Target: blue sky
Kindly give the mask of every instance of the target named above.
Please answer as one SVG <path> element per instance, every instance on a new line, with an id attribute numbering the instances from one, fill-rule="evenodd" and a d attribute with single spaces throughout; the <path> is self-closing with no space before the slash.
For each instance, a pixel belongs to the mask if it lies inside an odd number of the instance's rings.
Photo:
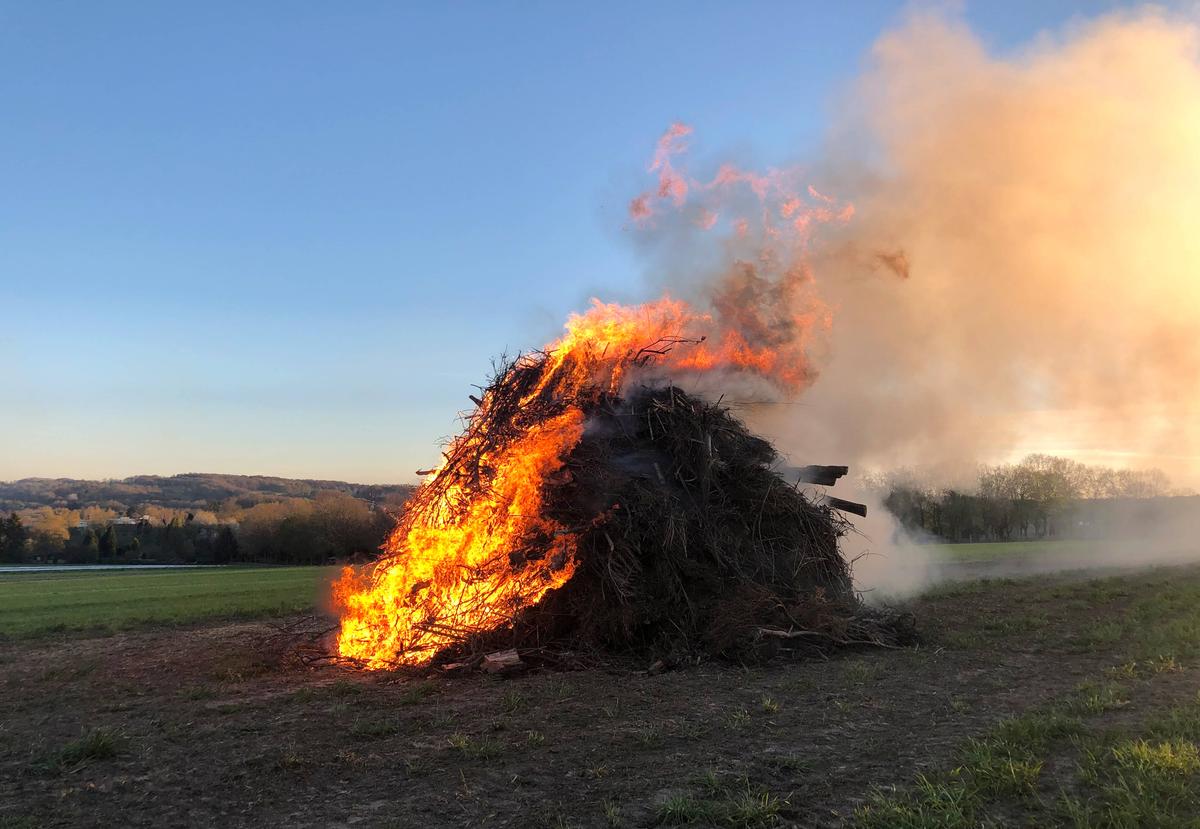
<path id="1" fill-rule="evenodd" d="M 860 66 L 872 42 L 905 13 L 903 3 L 266 3 L 0 2 L 0 358 L 0 480 L 32 476 L 104 477 L 208 471 L 402 482 L 437 459 L 437 440 L 455 432 L 455 414 L 500 351 L 536 347 L 554 336 L 564 316 L 591 297 L 640 299 L 645 267 L 624 232 L 626 200 L 644 185 L 644 167 L 660 132 L 675 119 L 695 126 L 698 149 L 774 165 L 798 159 L 820 139 L 830 103 Z M 963 14 L 985 41 L 1001 51 L 1111 4 L 1042 2 L 968 3 Z"/>

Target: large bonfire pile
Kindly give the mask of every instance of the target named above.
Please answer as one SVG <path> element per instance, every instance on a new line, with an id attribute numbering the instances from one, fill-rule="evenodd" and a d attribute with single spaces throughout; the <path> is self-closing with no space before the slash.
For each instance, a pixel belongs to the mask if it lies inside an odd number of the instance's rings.
<path id="1" fill-rule="evenodd" d="M 343 616 L 337 642 L 339 654 L 371 668 L 426 664 L 502 647 L 563 646 L 642 650 L 669 657 L 703 652 L 744 657 L 779 649 L 822 647 L 837 643 L 894 641 L 894 630 L 863 614 L 837 542 L 849 527 L 835 511 L 810 499 L 776 472 L 776 452 L 720 406 L 684 392 L 667 379 L 683 372 L 724 368 L 776 373 L 797 368 L 770 365 L 781 356 L 732 334 L 706 338 L 705 317 L 693 316 L 684 304 L 668 300 L 635 309 L 600 305 L 571 320 L 567 335 L 551 347 L 501 364 L 443 458 L 409 502 L 378 563 L 363 571 L 347 570 L 334 591 Z"/>

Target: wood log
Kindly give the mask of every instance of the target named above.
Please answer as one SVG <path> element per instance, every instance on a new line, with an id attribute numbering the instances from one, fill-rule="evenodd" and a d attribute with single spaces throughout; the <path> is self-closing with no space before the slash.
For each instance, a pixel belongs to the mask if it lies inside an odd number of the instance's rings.
<path id="1" fill-rule="evenodd" d="M 796 469 L 799 482 L 811 483 L 816 485 L 829 486 L 835 485 L 838 479 L 848 474 L 848 466 L 807 465 Z"/>
<path id="2" fill-rule="evenodd" d="M 822 503 L 840 511 L 852 513 L 864 517 L 867 515 L 867 507 L 863 504 L 850 501 L 827 495 L 821 496 Z"/>
<path id="3" fill-rule="evenodd" d="M 487 673 L 500 673 L 513 672 L 523 668 L 524 664 L 516 650 L 511 649 L 485 655 L 481 664 L 481 669 Z"/>

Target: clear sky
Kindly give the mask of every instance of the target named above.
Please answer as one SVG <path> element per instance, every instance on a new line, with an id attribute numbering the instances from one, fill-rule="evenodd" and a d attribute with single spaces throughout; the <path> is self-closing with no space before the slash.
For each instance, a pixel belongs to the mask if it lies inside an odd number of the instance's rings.
<path id="1" fill-rule="evenodd" d="M 799 157 L 820 138 L 831 97 L 854 75 L 874 39 L 903 15 L 904 3 L 280 3 L 41 2 L 0 2 L 0 472 L 0 480 L 31 476 L 111 477 L 205 471 L 402 482 L 438 459 L 437 440 L 456 431 L 455 416 L 499 352 L 539 346 L 590 296 L 638 300 L 644 270 L 622 230 L 628 198 L 644 185 L 644 166 L 661 131 L 675 119 L 692 124 L 702 148 L 778 165 Z M 1015 0 L 968 4 L 964 14 L 984 40 L 1001 50 L 1110 4 Z"/>

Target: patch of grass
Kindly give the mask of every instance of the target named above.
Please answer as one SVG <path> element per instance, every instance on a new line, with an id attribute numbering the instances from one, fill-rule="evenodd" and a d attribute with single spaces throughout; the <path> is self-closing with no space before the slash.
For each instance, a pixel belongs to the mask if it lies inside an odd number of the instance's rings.
<path id="1" fill-rule="evenodd" d="M 324 688 L 326 696 L 337 698 L 338 697 L 356 696 L 362 694 L 366 688 L 360 683 L 343 678 L 339 678 Z"/>
<path id="2" fill-rule="evenodd" d="M 766 760 L 767 765 L 777 770 L 786 772 L 797 773 L 806 773 L 812 771 L 812 763 L 805 758 L 793 755 L 771 755 Z"/>
<path id="3" fill-rule="evenodd" d="M 219 692 L 209 685 L 201 684 L 189 686 L 181 690 L 180 695 L 185 699 L 197 701 L 214 699 L 219 696 Z"/>
<path id="4" fill-rule="evenodd" d="M 1063 818 L 1080 827 L 1195 826 L 1195 815 L 1200 813 L 1200 754 L 1195 743 L 1187 740 L 1150 741 L 1136 738 L 1120 740 L 1113 745 L 1087 752 L 1081 764 L 1080 776 L 1093 790 L 1092 796 L 1085 798 L 1064 794 L 1059 801 L 1059 811 Z"/>
<path id="5" fill-rule="evenodd" d="M 844 672 L 845 679 L 854 685 L 862 685 L 872 683 L 880 676 L 881 666 L 877 663 L 866 660 L 856 660 L 847 663 Z"/>
<path id="6" fill-rule="evenodd" d="M 702 822 L 715 822 L 719 817 L 716 805 L 713 801 L 699 799 L 689 795 L 677 795 L 669 798 L 659 806 L 655 817 L 657 825 L 683 825 Z"/>
<path id="7" fill-rule="evenodd" d="M 433 766 L 428 758 L 413 756 L 408 756 L 403 761 L 407 772 L 410 777 L 421 777 L 427 775 L 433 770 Z"/>
<path id="8" fill-rule="evenodd" d="M 612 701 L 604 704 L 600 707 L 602 712 L 607 718 L 614 718 L 620 714 L 621 706 L 619 697 L 614 697 Z"/>
<path id="9" fill-rule="evenodd" d="M 81 766 L 93 761 L 109 759 L 117 756 L 124 750 L 127 740 L 122 734 L 114 729 L 105 727 L 97 727 L 84 732 L 80 737 L 65 744 L 40 764 L 42 768 L 53 769 L 67 769 Z"/>
<path id="10" fill-rule="evenodd" d="M 999 741 L 1031 751 L 1043 751 L 1055 740 L 1075 735 L 1081 732 L 1083 724 L 1079 717 L 1054 708 L 1036 711 L 1003 720 L 992 729 L 990 736 Z"/>
<path id="11" fill-rule="evenodd" d="M 1147 724 L 1147 733 L 1154 737 L 1187 739 L 1200 742 L 1200 693 L 1198 698 L 1192 702 L 1170 707 L 1165 711 L 1150 718 Z"/>
<path id="12" fill-rule="evenodd" d="M 100 665 L 99 660 L 93 659 L 85 659 L 62 663 L 44 670 L 40 678 L 44 682 L 72 682 L 89 676 Z"/>
<path id="13" fill-rule="evenodd" d="M 1147 775 L 1168 778 L 1188 776 L 1200 770 L 1200 752 L 1195 743 L 1184 740 L 1174 740 L 1154 743 L 1141 739 L 1124 741 L 1113 747 L 1112 754 L 1117 767 L 1143 776 Z"/>
<path id="14" fill-rule="evenodd" d="M 409 683 L 399 697 L 400 704 L 405 705 L 413 705 L 420 704 L 438 693 L 438 688 L 437 684 L 431 681 L 426 680 Z"/>
<path id="15" fill-rule="evenodd" d="M 501 697 L 501 705 L 504 711 L 509 714 L 514 714 L 520 711 L 526 707 L 527 701 L 524 695 L 518 689 L 511 689 L 506 691 Z"/>
<path id="16" fill-rule="evenodd" d="M 686 794 L 675 795 L 660 805 L 655 817 L 657 825 L 676 825 L 693 824 L 729 826 L 744 829 L 772 824 L 785 802 L 764 787 L 752 785 L 745 777 L 739 777 L 730 786 L 711 769 L 702 777 L 701 784 L 706 791 L 705 797 Z"/>
<path id="17" fill-rule="evenodd" d="M 654 748 L 662 745 L 663 741 L 663 731 L 661 726 L 657 724 L 650 724 L 640 728 L 634 732 L 634 736 L 638 743 L 647 748 Z"/>
<path id="18" fill-rule="evenodd" d="M 317 699 L 318 695 L 314 689 L 310 687 L 302 687 L 290 695 L 290 700 L 299 703 L 307 703 Z"/>
<path id="19" fill-rule="evenodd" d="M 364 768 L 367 764 L 367 759 L 353 750 L 343 748 L 336 753 L 334 760 L 342 765 L 356 769 Z"/>
<path id="20" fill-rule="evenodd" d="M 339 678 L 327 684 L 302 687 L 291 694 L 290 699 L 295 702 L 302 703 L 317 701 L 332 701 L 331 712 L 335 710 L 342 712 L 348 709 L 347 702 L 363 694 L 367 688 L 362 683 L 343 678 Z"/>
<path id="21" fill-rule="evenodd" d="M 606 824 L 611 827 L 616 827 L 620 826 L 622 821 L 620 807 L 616 802 L 609 799 L 604 799 L 602 803 L 603 813 Z"/>
<path id="22" fill-rule="evenodd" d="M 906 793 L 876 791 L 869 802 L 856 813 L 854 825 L 868 829 L 887 827 L 964 827 L 980 825 L 976 815 L 987 803 L 1019 801 L 1024 809 L 1035 808 L 1045 753 L 1057 742 L 1078 737 L 1085 728 L 1080 713 L 1095 714 L 1121 702 L 1121 687 L 1112 683 L 1102 684 L 1084 683 L 1076 690 L 1075 699 L 1067 704 L 1052 705 L 1002 720 L 981 738 L 968 739 L 958 754 L 959 765 L 945 774 L 919 777 L 914 789 Z"/>
<path id="23" fill-rule="evenodd" d="M 1021 614 L 1015 613 L 987 619 L 982 626 L 982 631 L 993 637 L 1005 637 L 1031 634 L 1047 627 L 1050 622 L 1046 614 L 1031 612 Z"/>
<path id="24" fill-rule="evenodd" d="M 711 793 L 720 791 L 725 787 L 721 777 L 715 769 L 711 768 L 707 768 L 697 776 L 694 782 L 707 791 Z"/>
<path id="25" fill-rule="evenodd" d="M 768 714 L 774 714 L 778 713 L 780 709 L 780 703 L 769 695 L 764 694 L 760 700 L 760 706 L 763 711 Z"/>
<path id="26" fill-rule="evenodd" d="M 1135 679 L 1138 675 L 1138 663 L 1135 661 L 1129 661 L 1120 665 L 1108 668 L 1105 672 L 1105 675 L 1115 680 L 1122 680 Z"/>
<path id="27" fill-rule="evenodd" d="M 311 761 L 299 752 L 293 747 L 289 747 L 282 751 L 277 758 L 274 764 L 274 768 L 279 771 L 295 771 L 300 770 L 312 765 Z"/>
<path id="28" fill-rule="evenodd" d="M 773 822 L 783 804 L 782 800 L 768 791 L 748 786 L 726 800 L 726 820 L 731 826 L 740 827 L 760 826 Z"/>
<path id="29" fill-rule="evenodd" d="M 991 594 L 1006 593 L 1010 587 L 1017 587 L 1021 585 L 1018 580 L 1009 578 L 984 578 L 975 580 L 959 582 L 949 582 L 936 586 L 925 592 L 924 596 L 930 600 L 949 599 L 954 599 Z M 954 545 L 960 547 L 966 545 Z"/>
<path id="30" fill-rule="evenodd" d="M 900 793 L 895 789 L 874 791 L 867 803 L 855 811 L 851 825 L 860 829 L 965 829 L 976 826 L 974 818 L 975 802 L 964 787 L 934 781 L 924 775 L 917 779 L 915 790 L 909 793 Z"/>
<path id="31" fill-rule="evenodd" d="M 348 731 L 349 735 L 357 739 L 379 739 L 397 734 L 401 729 L 400 722 L 393 718 L 379 718 L 377 719 L 356 719 L 351 725 Z"/>
<path id="32" fill-rule="evenodd" d="M 9 815 L 5 816 L 0 816 L 0 829 L 37 829 L 43 824 L 35 818 L 31 816 L 24 816 Z"/>
<path id="33" fill-rule="evenodd" d="M 535 747 L 543 745 L 546 739 L 544 733 L 536 730 L 528 730 L 525 735 L 525 744 L 530 747 Z"/>
<path id="34" fill-rule="evenodd" d="M 1002 741 L 969 739 L 961 752 L 962 765 L 951 774 L 963 777 L 972 790 L 972 795 L 981 794 L 990 796 L 1003 795 L 1026 797 L 1034 793 L 1043 762 L 1032 755 L 1029 751 Z"/>
<path id="35" fill-rule="evenodd" d="M 1149 668 L 1154 674 L 1182 672 L 1183 668 L 1173 655 L 1160 655 L 1146 662 Z"/>
<path id="36" fill-rule="evenodd" d="M 1078 686 L 1076 698 L 1070 703 L 1070 710 L 1076 713 L 1091 715 L 1102 713 L 1127 705 L 1129 701 L 1125 688 L 1119 684 L 1111 682 L 1102 683 L 1086 682 Z"/>
<path id="37" fill-rule="evenodd" d="M 748 710 L 745 706 L 738 706 L 729 712 L 726 718 L 726 727 L 732 730 L 741 730 L 751 723 L 751 716 Z"/>
<path id="38" fill-rule="evenodd" d="M 571 823 L 570 819 L 560 812 L 551 810 L 538 816 L 534 825 L 540 829 L 574 829 L 574 824 Z"/>
<path id="39" fill-rule="evenodd" d="M 473 759 L 491 759 L 501 754 L 504 749 L 503 743 L 491 737 L 475 738 L 456 732 L 448 737 L 448 741 L 451 747 L 459 752 L 464 756 Z"/>
<path id="40" fill-rule="evenodd" d="M 1106 621 L 1089 626 L 1080 636 L 1081 643 L 1086 650 L 1098 650 L 1112 645 L 1122 640 L 1125 636 L 1125 625 L 1118 621 Z"/>
<path id="41" fill-rule="evenodd" d="M 958 650 L 976 650 L 985 644 L 985 638 L 979 631 L 971 629 L 946 631 L 936 638 L 946 647 Z"/>

